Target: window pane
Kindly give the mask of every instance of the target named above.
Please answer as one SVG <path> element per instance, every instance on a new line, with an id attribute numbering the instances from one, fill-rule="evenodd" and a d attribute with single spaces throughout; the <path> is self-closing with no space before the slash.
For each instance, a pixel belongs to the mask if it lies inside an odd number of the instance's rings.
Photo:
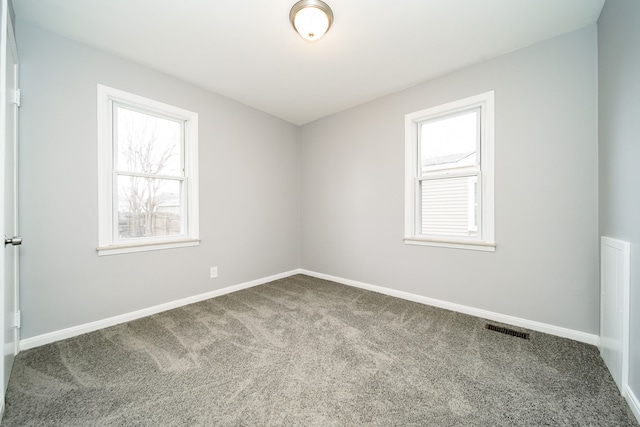
<path id="1" fill-rule="evenodd" d="M 123 239 L 173 235 L 183 235 L 181 216 L 181 194 L 182 180 L 156 179 L 143 177 L 118 175 L 117 180 L 118 232 L 118 238 Z"/>
<path id="2" fill-rule="evenodd" d="M 182 172 L 181 160 L 182 156 L 182 123 L 164 118 L 128 109 L 121 106 L 114 106 L 115 110 L 114 141 L 117 148 L 117 162 L 116 169 L 120 171 L 154 174 L 181 176 Z"/>
<path id="3" fill-rule="evenodd" d="M 454 167 L 472 165 L 476 163 L 476 154 L 478 143 L 478 128 L 479 110 L 473 110 L 464 113 L 427 122 L 420 124 L 421 140 L 421 158 L 422 170 L 446 167 Z"/>
<path id="4" fill-rule="evenodd" d="M 476 198 L 477 176 L 425 180 L 421 182 L 421 212 L 420 233 L 426 235 L 455 236 L 477 236 L 477 207 Z"/>

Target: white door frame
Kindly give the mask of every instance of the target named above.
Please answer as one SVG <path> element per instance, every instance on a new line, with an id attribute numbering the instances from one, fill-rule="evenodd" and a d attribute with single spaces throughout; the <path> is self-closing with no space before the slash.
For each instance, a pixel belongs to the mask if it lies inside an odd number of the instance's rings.
<path id="1" fill-rule="evenodd" d="M 13 144 L 13 206 L 8 208 L 5 204 L 5 188 L 6 184 L 4 170 L 0 174 L 0 186 L 3 190 L 0 200 L 0 222 L 7 237 L 11 238 L 18 234 L 18 206 L 17 202 L 18 180 L 18 163 L 17 159 L 18 151 L 18 90 L 18 56 L 14 30 L 10 15 L 9 0 L 1 0 L 0 43 L 0 106 L 0 164 L 5 165 L 6 144 Z M 0 277 L 3 283 L 0 291 L 0 336 L 3 348 L 0 367 L 0 417 L 4 412 L 4 402 L 8 376 L 5 371 L 9 372 L 11 366 L 7 366 L 7 359 L 9 365 L 13 365 L 13 359 L 19 350 L 19 300 L 18 295 L 19 249 L 6 246 L 5 250 L 14 250 L 14 260 L 13 265 L 6 265 L 4 254 L 0 259 Z M 15 91 L 6 91 L 8 60 L 11 59 L 14 67 Z M 4 230 L 5 220 L 5 213 L 7 208 L 12 209 L 14 221 L 12 230 Z M 9 142 L 6 137 L 8 125 L 13 127 L 13 139 Z M 7 122 L 8 108 L 14 108 L 13 121 Z M 5 279 L 10 268 L 12 271 L 13 283 L 7 283 Z M 12 313 L 6 313 L 7 303 L 11 306 Z M 11 301 L 5 299 L 8 292 L 11 296 Z M 5 335 L 7 329 L 11 329 L 10 333 Z"/>

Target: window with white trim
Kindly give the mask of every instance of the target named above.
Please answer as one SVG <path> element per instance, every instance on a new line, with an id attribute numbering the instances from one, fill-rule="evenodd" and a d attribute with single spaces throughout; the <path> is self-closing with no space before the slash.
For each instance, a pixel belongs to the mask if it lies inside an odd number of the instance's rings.
<path id="1" fill-rule="evenodd" d="M 99 212 L 99 236 L 98 255 L 105 255 L 199 245 L 198 228 L 198 172 L 197 168 L 198 114 L 183 109 L 102 85 L 98 85 Z"/>
<path id="2" fill-rule="evenodd" d="M 486 93 L 405 115 L 405 243 L 411 244 L 491 251 L 495 251 L 494 221 L 494 91 Z"/>

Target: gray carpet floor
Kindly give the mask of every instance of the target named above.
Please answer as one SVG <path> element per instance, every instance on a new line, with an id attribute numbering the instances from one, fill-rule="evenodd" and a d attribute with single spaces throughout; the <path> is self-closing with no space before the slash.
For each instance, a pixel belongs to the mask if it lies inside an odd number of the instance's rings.
<path id="1" fill-rule="evenodd" d="M 637 422 L 616 387 L 595 347 L 533 331 L 529 341 L 485 329 L 484 320 L 306 276 L 299 275 L 22 352 L 16 359 L 7 394 L 3 426 L 213 426 L 340 426 L 359 425 L 382 426 L 638 426 Z"/>

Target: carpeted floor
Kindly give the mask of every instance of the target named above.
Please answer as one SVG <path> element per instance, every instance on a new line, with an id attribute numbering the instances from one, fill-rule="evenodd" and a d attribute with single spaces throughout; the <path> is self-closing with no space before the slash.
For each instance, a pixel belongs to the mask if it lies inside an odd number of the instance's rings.
<path id="1" fill-rule="evenodd" d="M 185 425 L 260 426 L 278 425 L 297 426 L 638 426 L 636 420 L 616 388 L 595 347 L 532 331 L 530 341 L 484 329 L 484 320 L 305 276 L 299 275 L 20 353 L 17 357 L 7 393 L 3 426 L 181 426 Z"/>

